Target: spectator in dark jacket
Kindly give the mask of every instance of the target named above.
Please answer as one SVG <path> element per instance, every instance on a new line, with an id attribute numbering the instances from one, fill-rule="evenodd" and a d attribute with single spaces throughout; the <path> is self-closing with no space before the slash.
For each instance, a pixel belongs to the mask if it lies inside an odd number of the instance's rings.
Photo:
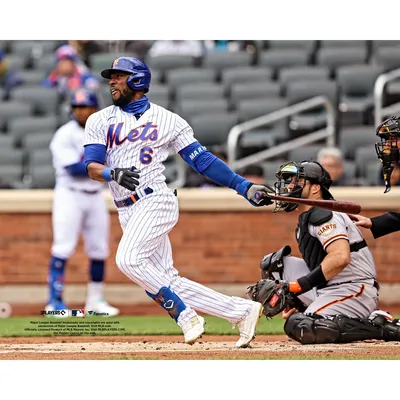
<path id="1" fill-rule="evenodd" d="M 16 71 L 12 68 L 11 68 L 7 62 L 6 57 L 4 53 L 0 48 L 0 87 L 6 90 L 7 93 L 12 90 L 12 88 L 19 85 L 23 83 L 23 81 Z"/>

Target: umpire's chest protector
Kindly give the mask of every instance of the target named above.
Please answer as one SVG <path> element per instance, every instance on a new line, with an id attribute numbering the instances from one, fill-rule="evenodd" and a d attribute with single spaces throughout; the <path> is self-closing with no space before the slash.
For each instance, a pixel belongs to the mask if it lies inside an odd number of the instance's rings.
<path id="1" fill-rule="evenodd" d="M 330 220 L 333 215 L 331 211 L 316 208 L 312 208 L 306 212 L 303 212 L 299 217 L 298 224 L 296 230 L 296 237 L 299 249 L 302 255 L 302 257 L 311 271 L 318 267 L 327 254 L 319 240 L 309 233 L 309 225 L 313 225 L 317 226 Z"/>

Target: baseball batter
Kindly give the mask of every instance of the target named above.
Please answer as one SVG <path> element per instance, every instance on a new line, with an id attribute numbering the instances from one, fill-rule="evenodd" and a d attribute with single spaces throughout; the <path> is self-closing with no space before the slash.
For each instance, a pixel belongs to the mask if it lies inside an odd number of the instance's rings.
<path id="1" fill-rule="evenodd" d="M 96 181 L 108 181 L 123 232 L 116 256 L 116 262 L 121 271 L 133 281 L 145 289 L 148 295 L 164 308 L 182 329 L 186 343 L 193 344 L 204 332 L 204 318 L 198 315 L 196 311 L 224 318 L 239 327 L 240 336 L 236 347 L 246 347 L 253 339 L 257 323 L 262 310 L 261 304 L 243 298 L 226 296 L 197 283 L 180 277 L 173 264 L 171 245 L 168 234 L 178 221 L 178 200 L 165 183 L 163 162 L 167 159 L 169 145 L 198 173 L 206 176 L 219 184 L 234 189 L 254 206 L 260 206 L 271 202 L 268 197 L 261 198 L 261 194 L 267 194 L 267 187 L 256 185 L 236 174 L 222 161 L 213 155 L 195 139 L 192 129 L 186 121 L 178 115 L 150 102 L 145 95 L 149 90 L 151 77 L 150 69 L 141 60 L 130 57 L 120 57 L 113 62 L 111 68 L 102 71 L 101 75 L 108 80 L 114 105 L 106 108 L 90 116 L 85 127 L 85 161 L 90 177 Z"/>
<path id="2" fill-rule="evenodd" d="M 109 253 L 109 214 L 103 193 L 105 184 L 91 180 L 88 176 L 86 167 L 83 161 L 83 151 L 84 129 L 88 117 L 99 109 L 98 100 L 95 93 L 82 89 L 72 94 L 70 103 L 73 119 L 57 130 L 50 144 L 56 176 L 52 214 L 53 234 L 52 256 L 49 267 L 49 299 L 45 310 L 50 311 L 68 309 L 63 300 L 64 278 L 66 263 L 75 250 L 81 231 L 83 235 L 86 253 L 90 259 L 89 274 L 90 280 L 87 291 L 86 310 L 111 316 L 115 316 L 119 313 L 118 309 L 109 305 L 103 298 L 103 285 L 105 261 Z"/>
<path id="3" fill-rule="evenodd" d="M 276 253 L 266 256 L 261 263 L 262 270 L 279 280 L 277 284 L 281 288 L 278 296 L 290 298 L 291 295 L 297 296 L 305 306 L 301 313 L 294 307 L 285 310 L 283 317 L 287 319 L 284 329 L 288 336 L 304 344 L 338 342 L 348 342 L 369 339 L 400 340 L 400 326 L 385 317 L 390 315 L 377 310 L 379 285 L 376 280 L 376 269 L 373 257 L 359 229 L 353 223 L 347 214 L 330 211 L 292 203 L 279 203 L 277 207 L 289 213 L 299 207 L 302 212 L 299 216 L 296 237 L 302 258 L 289 257 L 290 251 L 285 247 Z M 328 173 L 318 162 L 304 161 L 300 163 L 289 162 L 282 165 L 276 174 L 279 180 L 275 185 L 278 194 L 290 192 L 291 197 L 334 200 L 329 191 L 332 181 Z M 251 292 L 254 299 L 271 287 L 271 281 L 260 281 Z M 267 299 L 266 311 L 279 303 L 276 298 Z"/>

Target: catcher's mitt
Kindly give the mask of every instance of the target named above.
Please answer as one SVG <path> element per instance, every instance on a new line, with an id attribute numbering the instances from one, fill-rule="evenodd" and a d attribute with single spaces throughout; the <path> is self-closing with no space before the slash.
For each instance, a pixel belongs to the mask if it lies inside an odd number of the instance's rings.
<path id="1" fill-rule="evenodd" d="M 247 295 L 252 300 L 263 304 L 264 310 L 264 314 L 267 318 L 271 318 L 281 312 L 287 307 L 291 307 L 295 306 L 297 298 L 296 296 L 289 292 L 288 282 L 284 281 L 276 281 L 268 279 L 262 279 L 254 285 L 248 287 Z"/>

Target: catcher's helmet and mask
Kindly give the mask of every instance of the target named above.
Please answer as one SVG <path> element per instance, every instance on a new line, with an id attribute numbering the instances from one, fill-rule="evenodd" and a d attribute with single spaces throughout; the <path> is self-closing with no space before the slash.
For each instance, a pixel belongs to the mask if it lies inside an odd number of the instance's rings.
<path id="1" fill-rule="evenodd" d="M 275 194 L 283 196 L 287 196 L 297 198 L 301 198 L 303 189 L 307 180 L 314 184 L 319 184 L 322 192 L 323 198 L 327 200 L 335 200 L 329 190 L 329 189 L 332 184 L 332 180 L 329 173 L 323 168 L 321 164 L 315 161 L 303 161 L 299 163 L 295 162 L 288 162 L 281 165 L 276 172 L 276 176 L 278 180 L 274 185 Z M 287 203 L 280 201 L 276 201 L 273 212 L 284 211 L 289 212 L 293 211 L 298 207 L 298 203 Z M 289 185 L 293 186 L 289 189 Z"/>
<path id="2" fill-rule="evenodd" d="M 129 73 L 130 75 L 126 82 L 129 88 L 134 91 L 144 91 L 146 94 L 149 90 L 151 79 L 151 74 L 150 70 L 146 64 L 139 59 L 132 57 L 119 57 L 113 61 L 111 68 L 103 70 L 101 73 L 102 78 L 111 79 L 111 74 L 118 72 L 122 72 Z"/>
<path id="3" fill-rule="evenodd" d="M 384 193 L 390 192 L 391 186 L 390 181 L 391 175 L 395 165 L 399 163 L 399 149 L 398 145 L 400 141 L 400 118 L 398 117 L 392 116 L 381 123 L 376 130 L 376 134 L 382 141 L 375 143 L 375 149 L 379 160 L 381 161 L 383 169 L 383 177 L 385 185 L 385 189 Z"/>

